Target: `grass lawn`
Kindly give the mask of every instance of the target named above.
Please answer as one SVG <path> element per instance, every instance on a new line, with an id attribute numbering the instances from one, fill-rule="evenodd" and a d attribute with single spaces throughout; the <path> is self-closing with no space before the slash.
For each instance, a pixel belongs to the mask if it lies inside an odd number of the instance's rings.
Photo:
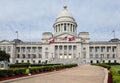
<path id="1" fill-rule="evenodd" d="M 113 80 L 113 83 L 120 83 L 120 65 L 114 65 L 116 66 L 111 66 L 110 72 L 111 72 Z"/>

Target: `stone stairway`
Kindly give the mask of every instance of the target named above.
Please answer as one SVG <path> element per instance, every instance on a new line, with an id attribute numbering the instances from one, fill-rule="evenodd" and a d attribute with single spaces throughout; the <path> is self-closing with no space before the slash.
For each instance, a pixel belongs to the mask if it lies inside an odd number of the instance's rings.
<path id="1" fill-rule="evenodd" d="M 54 59 L 49 62 L 52 64 L 59 63 L 68 64 L 72 63 L 83 64 L 83 61 L 80 59 L 72 58 L 74 59 Z"/>

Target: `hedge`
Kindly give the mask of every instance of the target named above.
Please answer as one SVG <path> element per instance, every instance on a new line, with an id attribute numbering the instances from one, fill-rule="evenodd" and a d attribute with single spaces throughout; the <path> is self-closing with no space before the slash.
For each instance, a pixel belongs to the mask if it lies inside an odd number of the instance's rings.
<path id="1" fill-rule="evenodd" d="M 30 63 L 19 63 L 15 64 L 9 64 L 9 68 L 28 68 L 30 65 Z"/>
<path id="2" fill-rule="evenodd" d="M 111 68 L 111 66 L 105 63 L 99 63 L 97 64 L 93 64 L 91 65 L 95 65 L 103 67 L 109 69 Z"/>
<path id="3" fill-rule="evenodd" d="M 27 74 L 31 73 L 29 74 L 39 73 L 37 72 L 41 73 L 39 72 L 44 72 L 56 70 L 67 68 L 71 68 L 77 66 L 77 64 L 65 64 L 67 65 L 60 64 L 56 64 L 52 65 L 54 64 L 48 64 L 52 66 L 50 66 L 44 65 L 46 66 L 31 67 L 27 66 L 29 65 L 27 64 L 19 64 L 20 65 L 21 65 L 21 67 L 23 67 L 23 66 L 24 65 L 24 67 L 29 67 L 28 68 L 13 68 L 8 69 L 0 70 L 0 78 L 2 78 L 12 76 L 18 76 Z M 12 67 L 16 67 L 14 66 L 18 67 L 18 65 L 17 63 L 17 65 L 15 65 L 13 66 L 12 64 Z"/>
<path id="4" fill-rule="evenodd" d="M 70 68 L 78 66 L 77 64 L 67 64 L 63 66 L 66 68 Z"/>
<path id="5" fill-rule="evenodd" d="M 19 63 L 15 64 L 9 64 L 9 68 L 24 68 L 35 67 L 46 66 L 50 66 L 59 65 L 63 65 L 61 64 L 36 64 L 24 63 Z"/>
<path id="6" fill-rule="evenodd" d="M 62 64 L 60 65 L 48 66 L 34 67 L 33 67 L 29 69 L 31 74 L 40 72 L 44 72 L 49 71 L 58 70 L 66 68 L 70 68 L 78 66 L 77 64 L 68 64 L 64 65 Z"/>
<path id="7" fill-rule="evenodd" d="M 112 75 L 113 83 L 120 83 L 120 68 L 119 70 L 120 66 L 118 65 L 116 66 L 112 66 L 110 70 L 110 72 Z"/>
<path id="8" fill-rule="evenodd" d="M 17 69 L 10 69 L 6 70 L 8 69 L 0 70 L 0 78 L 12 76 L 25 75 L 26 73 L 26 69 L 24 68 L 21 68 Z"/>
<path id="9" fill-rule="evenodd" d="M 53 66 L 43 66 L 41 67 L 34 67 L 29 69 L 29 71 L 31 74 L 41 72 L 51 71 L 55 69 Z"/>

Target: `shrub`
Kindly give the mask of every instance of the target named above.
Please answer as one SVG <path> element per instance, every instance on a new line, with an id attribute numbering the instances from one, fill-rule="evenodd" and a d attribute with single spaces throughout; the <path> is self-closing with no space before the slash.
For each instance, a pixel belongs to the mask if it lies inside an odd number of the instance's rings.
<path id="1" fill-rule="evenodd" d="M 113 83 L 120 83 L 120 76 L 113 76 Z"/>
<path id="2" fill-rule="evenodd" d="M 120 74 L 120 69 L 118 72 L 119 76 Z"/>
<path id="3" fill-rule="evenodd" d="M 63 66 L 66 68 L 70 68 L 78 66 L 77 64 L 67 64 Z"/>
<path id="4" fill-rule="evenodd" d="M 34 67 L 46 66 L 51 66 L 58 65 L 62 65 L 60 64 L 32 64 L 29 66 Z"/>
<path id="5" fill-rule="evenodd" d="M 41 66 L 43 67 L 38 67 L 30 68 L 30 72 L 31 74 L 41 72 L 51 71 L 55 69 L 54 68 L 53 66 Z"/>
<path id="6" fill-rule="evenodd" d="M 30 65 L 30 63 L 19 63 L 15 64 L 9 64 L 9 68 L 28 68 Z"/>
<path id="7" fill-rule="evenodd" d="M 0 78 L 3 78 L 9 76 L 7 74 L 7 70 L 0 70 Z"/>
<path id="8" fill-rule="evenodd" d="M 25 68 L 19 69 L 21 68 L 17 69 L 11 69 L 5 70 L 7 69 L 3 70 L 0 70 L 0 78 L 11 76 L 15 76 L 13 75 L 19 76 L 17 75 L 22 75 L 26 74 L 26 69 Z"/>
<path id="9" fill-rule="evenodd" d="M 117 70 L 116 72 L 115 68 L 111 68 L 110 71 L 111 74 L 113 75 L 117 75 Z"/>
<path id="10" fill-rule="evenodd" d="M 120 63 L 105 63 L 108 65 L 120 65 Z"/>
<path id="11" fill-rule="evenodd" d="M 15 74 L 14 75 L 14 70 L 9 69 L 8 71 L 7 69 L 7 75 L 10 76 L 14 76 Z"/>
<path id="12" fill-rule="evenodd" d="M 24 68 L 20 68 L 22 69 L 14 69 L 14 73 L 17 77 L 17 75 L 22 75 L 26 74 L 26 69 Z"/>
<path id="13" fill-rule="evenodd" d="M 109 69 L 111 68 L 111 66 L 105 63 L 99 63 L 97 64 L 93 64 L 91 65 L 95 65 L 103 67 Z"/>

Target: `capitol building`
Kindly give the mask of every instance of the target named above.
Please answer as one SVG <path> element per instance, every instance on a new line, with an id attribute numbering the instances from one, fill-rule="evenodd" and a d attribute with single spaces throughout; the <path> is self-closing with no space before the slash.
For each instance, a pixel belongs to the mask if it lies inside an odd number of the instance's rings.
<path id="1" fill-rule="evenodd" d="M 77 32 L 77 24 L 74 18 L 71 13 L 67 10 L 67 6 L 64 6 L 62 11 L 61 12 L 57 17 L 53 26 L 54 33 L 48 32 L 44 32 L 42 35 L 42 37 L 41 42 L 25 42 L 19 39 L 15 39 L 12 41 L 5 40 L 1 41 L 0 42 L 0 50 L 3 50 L 10 54 L 10 63 L 33 63 L 37 64 L 46 63 L 62 63 L 66 64 L 71 63 L 85 64 L 100 63 L 100 62 L 107 63 L 120 63 L 120 40 L 116 38 L 112 39 L 108 41 L 90 41 L 89 32 Z"/>

